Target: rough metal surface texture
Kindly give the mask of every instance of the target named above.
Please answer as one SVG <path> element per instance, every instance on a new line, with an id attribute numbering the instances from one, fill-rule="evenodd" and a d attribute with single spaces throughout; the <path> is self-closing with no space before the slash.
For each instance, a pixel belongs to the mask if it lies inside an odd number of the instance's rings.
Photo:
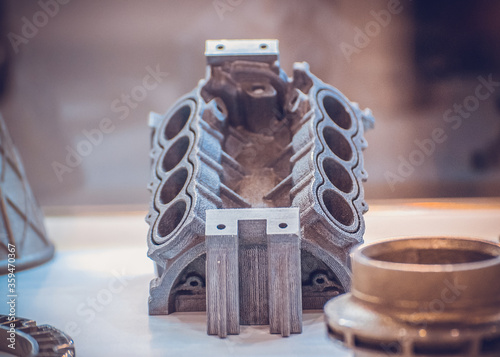
<path id="1" fill-rule="evenodd" d="M 43 222 L 43 215 L 33 195 L 25 174 L 23 166 L 18 153 L 12 142 L 2 117 L 0 116 L 0 245 L 0 274 L 11 273 L 38 265 L 52 258 L 54 251 L 54 245 L 47 239 Z"/>
<path id="2" fill-rule="evenodd" d="M 35 321 L 22 318 L 12 318 L 7 315 L 0 315 L 0 352 L 4 352 L 8 355 L 42 357 L 71 357 L 75 356 L 75 349 L 73 340 L 63 332 L 49 325 L 37 325 Z"/>
<path id="3" fill-rule="evenodd" d="M 259 209 L 224 209 L 207 211 L 206 232 L 207 264 L 206 263 L 208 333 L 225 337 L 229 334 L 239 334 L 239 325 L 270 325 L 270 332 L 288 336 L 292 333 L 300 333 L 302 329 L 302 303 L 300 249 L 300 225 L 298 208 L 261 208 Z"/>
<path id="4" fill-rule="evenodd" d="M 369 110 L 360 110 L 357 104 L 349 101 L 339 90 L 324 83 L 311 74 L 306 63 L 295 63 L 292 77 L 288 78 L 279 66 L 277 40 L 206 41 L 207 75 L 192 92 L 184 96 L 164 115 L 151 114 L 152 139 L 151 206 L 146 219 L 150 226 L 148 237 L 148 255 L 156 262 L 158 275 L 150 284 L 149 312 L 154 315 L 172 313 L 176 311 L 204 311 L 206 307 L 206 257 L 205 232 L 206 210 L 215 209 L 298 207 L 300 214 L 300 248 L 302 303 L 303 309 L 321 309 L 327 300 L 348 290 L 350 286 L 350 273 L 347 263 L 349 249 L 362 241 L 364 230 L 363 213 L 367 211 L 362 183 L 368 176 L 363 167 L 364 131 L 373 126 L 374 120 Z"/>
<path id="5" fill-rule="evenodd" d="M 500 273 L 500 246 L 496 243 L 472 239 L 462 239 L 446 237 L 412 238 L 388 240 L 367 245 L 356 249 L 352 255 L 353 284 L 351 292 L 335 298 L 326 304 L 325 311 L 329 334 L 333 340 L 353 349 L 356 357 L 395 356 L 407 357 L 428 356 L 444 356 L 491 357 L 500 355 L 500 285 L 497 280 Z"/>

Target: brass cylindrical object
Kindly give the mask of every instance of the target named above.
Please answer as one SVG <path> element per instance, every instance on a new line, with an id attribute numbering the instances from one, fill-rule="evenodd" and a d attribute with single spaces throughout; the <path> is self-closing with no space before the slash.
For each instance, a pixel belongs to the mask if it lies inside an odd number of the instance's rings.
<path id="1" fill-rule="evenodd" d="M 492 242 L 470 239 L 437 237 L 433 238 L 408 238 L 382 241 L 356 248 L 351 255 L 353 272 L 352 291 L 329 301 L 325 306 L 326 318 L 330 337 L 355 351 L 356 356 L 465 356 L 469 357 L 500 356 L 500 246 Z"/>

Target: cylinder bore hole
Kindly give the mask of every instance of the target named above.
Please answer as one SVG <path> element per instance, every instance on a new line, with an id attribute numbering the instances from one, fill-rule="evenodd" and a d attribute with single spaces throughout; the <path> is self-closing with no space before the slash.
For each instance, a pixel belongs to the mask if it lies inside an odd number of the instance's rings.
<path id="1" fill-rule="evenodd" d="M 336 156 L 345 161 L 349 161 L 352 158 L 353 154 L 350 144 L 344 136 L 332 127 L 325 127 L 323 130 L 323 136 L 328 147 Z"/>
<path id="2" fill-rule="evenodd" d="M 194 280 L 193 279 L 190 283 L 190 286 L 195 287 L 199 285 L 198 281 Z"/>
<path id="3" fill-rule="evenodd" d="M 350 128 L 352 124 L 352 120 L 350 115 L 346 110 L 343 104 L 333 97 L 329 96 L 325 96 L 323 100 L 323 105 L 327 114 L 332 120 L 334 122 L 341 128 L 346 130 Z"/>
<path id="4" fill-rule="evenodd" d="M 328 278 L 326 274 L 322 273 L 318 273 L 313 276 L 312 280 L 315 285 L 322 285 L 328 282 L 329 279 Z"/>
<path id="5" fill-rule="evenodd" d="M 227 226 L 223 224 L 219 224 L 218 226 L 217 224 L 217 229 L 222 230 L 224 230 L 226 227 Z"/>
<path id="6" fill-rule="evenodd" d="M 346 226 L 351 225 L 354 221 L 354 216 L 351 208 L 345 199 L 340 195 L 336 192 L 332 190 L 325 190 L 322 196 L 324 204 L 331 216 L 336 220 L 342 224 Z"/>
<path id="7" fill-rule="evenodd" d="M 187 208 L 187 204 L 182 200 L 175 203 L 167 209 L 160 220 L 158 227 L 158 232 L 159 236 L 163 237 L 167 236 L 175 230 L 181 222 L 183 218 Z"/>
<path id="8" fill-rule="evenodd" d="M 162 187 L 160 194 L 160 202 L 163 204 L 167 204 L 173 200 L 181 191 L 187 181 L 188 176 L 188 172 L 186 168 L 181 168 L 173 173 L 167 180 Z"/>
<path id="9" fill-rule="evenodd" d="M 288 227 L 288 224 L 283 222 L 284 223 L 280 223 L 279 226 L 278 224 L 279 228 L 284 229 Z"/>
<path id="10" fill-rule="evenodd" d="M 339 163 L 332 159 L 325 159 L 323 163 L 323 168 L 326 175 L 328 179 L 335 187 L 344 192 L 347 193 L 351 192 L 353 188 L 353 182 L 350 175 L 344 167 Z"/>
<path id="11" fill-rule="evenodd" d="M 165 129 L 165 139 L 169 140 L 173 139 L 185 126 L 191 114 L 191 108 L 187 105 L 185 105 L 180 108 L 171 116 Z"/>
<path id="12" fill-rule="evenodd" d="M 190 141 L 188 137 L 185 136 L 178 139 L 168 150 L 163 158 L 162 167 L 165 172 L 169 172 L 178 165 L 183 158 L 187 152 L 189 147 Z"/>

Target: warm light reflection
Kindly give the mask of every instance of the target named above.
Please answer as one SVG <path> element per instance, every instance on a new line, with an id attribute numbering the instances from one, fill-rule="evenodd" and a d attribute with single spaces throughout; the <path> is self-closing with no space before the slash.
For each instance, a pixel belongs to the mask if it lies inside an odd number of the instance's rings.
<path id="1" fill-rule="evenodd" d="M 462 202 L 424 201 L 425 202 L 410 202 L 405 205 L 407 206 L 416 207 L 430 209 L 443 209 L 466 210 L 489 209 L 500 209 L 500 203 L 496 203 L 486 202 L 483 203 L 479 202 L 472 203 Z"/>

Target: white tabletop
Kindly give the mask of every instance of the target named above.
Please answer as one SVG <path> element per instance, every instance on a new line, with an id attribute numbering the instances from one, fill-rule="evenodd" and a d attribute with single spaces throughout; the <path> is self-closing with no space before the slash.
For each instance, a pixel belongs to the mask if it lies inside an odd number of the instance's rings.
<path id="1" fill-rule="evenodd" d="M 50 324 L 68 333 L 74 339 L 78 356 L 273 356 L 351 356 L 350 352 L 340 349 L 327 339 L 323 317 L 320 312 L 304 313 L 303 333 L 286 338 L 268 334 L 268 326 L 241 326 L 241 334 L 222 339 L 206 334 L 206 313 L 177 313 L 167 316 L 149 316 L 147 306 L 149 282 L 153 277 L 153 263 L 146 255 L 146 242 L 147 226 L 144 220 L 145 212 L 86 213 L 72 215 L 49 215 L 46 220 L 47 231 L 57 247 L 56 258 L 43 266 L 16 274 L 18 296 L 17 315 L 35 320 L 39 324 Z M 469 236 L 498 241 L 500 233 L 500 200 L 409 201 L 372 202 L 370 211 L 366 216 L 366 241 L 402 236 Z M 0 279 L 1 292 L 6 292 L 7 278 L 3 275 Z M 0 314 L 7 314 L 7 304 L 0 304 Z"/>

